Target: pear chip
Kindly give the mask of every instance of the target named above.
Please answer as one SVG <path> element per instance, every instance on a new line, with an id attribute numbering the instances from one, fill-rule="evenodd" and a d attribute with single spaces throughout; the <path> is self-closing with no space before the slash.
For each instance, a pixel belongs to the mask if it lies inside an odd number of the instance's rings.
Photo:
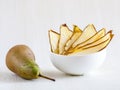
<path id="1" fill-rule="evenodd" d="M 67 40 L 69 40 L 72 35 L 73 32 L 68 28 L 66 24 L 62 24 L 64 25 L 61 25 L 60 30 L 60 34 L 59 47 L 59 54 L 62 54 L 64 52 L 64 48 L 66 44 Z"/>
<path id="2" fill-rule="evenodd" d="M 113 33 L 112 35 L 112 30 L 111 30 L 106 33 L 106 29 L 104 28 L 100 29 L 102 30 L 97 31 L 94 26 L 93 24 L 89 24 L 84 28 L 86 29 L 82 30 L 76 25 L 73 25 L 73 31 L 70 30 L 66 24 L 62 24 L 60 27 L 60 33 L 56 33 L 56 35 L 52 35 L 52 37 L 49 37 L 51 44 L 50 42 L 51 47 L 51 51 L 54 53 L 60 54 L 63 55 L 76 55 L 89 54 L 93 53 L 98 52 L 106 48 L 112 39 L 114 35 Z M 54 39 L 55 38 L 57 39 Z"/>
<path id="3" fill-rule="evenodd" d="M 60 38 L 60 34 L 52 30 L 49 30 L 49 34 L 48 34 L 49 36 L 49 40 L 51 48 L 51 51 L 54 53 L 59 53 L 58 47 L 58 43 Z"/>

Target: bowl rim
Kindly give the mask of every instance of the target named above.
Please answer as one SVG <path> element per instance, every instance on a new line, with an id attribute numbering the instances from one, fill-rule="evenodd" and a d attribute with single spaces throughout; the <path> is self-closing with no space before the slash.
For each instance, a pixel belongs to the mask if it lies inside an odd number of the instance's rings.
<path id="1" fill-rule="evenodd" d="M 83 54 L 79 55 L 73 54 L 75 55 L 63 55 L 54 53 L 50 51 L 50 54 L 58 56 L 67 57 L 73 57 L 86 56 L 94 55 L 104 52 L 106 53 L 107 49 L 103 49 L 103 50 L 96 52 L 88 54 Z"/>

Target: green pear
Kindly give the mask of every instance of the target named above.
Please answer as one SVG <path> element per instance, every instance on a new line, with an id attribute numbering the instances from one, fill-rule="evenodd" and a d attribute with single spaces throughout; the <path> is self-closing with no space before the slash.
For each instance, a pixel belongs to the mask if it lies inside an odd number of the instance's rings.
<path id="1" fill-rule="evenodd" d="M 17 45 L 13 47 L 8 51 L 8 52 L 6 56 L 6 64 L 8 68 L 9 69 L 13 72 L 20 76 L 21 77 L 25 79 L 35 79 L 39 77 L 43 77 L 49 79 L 53 81 L 55 81 L 55 80 L 41 74 L 41 72 L 39 66 L 36 64 L 35 59 L 34 53 L 32 51 L 28 46 L 24 45 Z"/>

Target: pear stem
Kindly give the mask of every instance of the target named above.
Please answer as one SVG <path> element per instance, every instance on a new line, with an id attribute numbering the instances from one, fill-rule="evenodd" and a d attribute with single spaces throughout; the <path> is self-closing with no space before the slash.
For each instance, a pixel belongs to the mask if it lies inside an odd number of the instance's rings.
<path id="1" fill-rule="evenodd" d="M 49 77 L 39 74 L 39 76 L 44 78 L 47 79 L 54 81 L 56 80 L 54 79 Z"/>

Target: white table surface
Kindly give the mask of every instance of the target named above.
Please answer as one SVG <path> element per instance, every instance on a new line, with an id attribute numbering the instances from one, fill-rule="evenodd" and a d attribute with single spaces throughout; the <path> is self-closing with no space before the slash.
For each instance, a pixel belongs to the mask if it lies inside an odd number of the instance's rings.
<path id="1" fill-rule="evenodd" d="M 41 58 L 37 57 L 37 61 L 41 68 L 44 74 L 56 79 L 56 81 L 54 82 L 41 78 L 33 80 L 25 80 L 21 78 L 14 74 L 6 68 L 5 64 L 2 64 L 1 68 L 0 66 L 0 89 L 5 90 L 9 89 L 10 90 L 27 90 L 27 89 L 31 90 L 35 89 L 40 90 L 38 89 L 45 90 L 72 90 L 74 89 L 79 90 L 77 89 L 86 90 L 120 90 L 120 68 L 119 51 L 120 51 L 119 44 L 120 33 L 113 32 L 115 33 L 115 36 L 110 44 L 107 48 L 107 56 L 105 61 L 101 67 L 90 74 L 89 74 L 82 76 L 70 76 L 63 73 L 58 70 L 52 65 L 50 60 L 49 58 L 49 54 L 48 52 L 45 56 L 43 53 L 43 58 Z M 0 63 L 4 63 L 4 61 Z"/>

